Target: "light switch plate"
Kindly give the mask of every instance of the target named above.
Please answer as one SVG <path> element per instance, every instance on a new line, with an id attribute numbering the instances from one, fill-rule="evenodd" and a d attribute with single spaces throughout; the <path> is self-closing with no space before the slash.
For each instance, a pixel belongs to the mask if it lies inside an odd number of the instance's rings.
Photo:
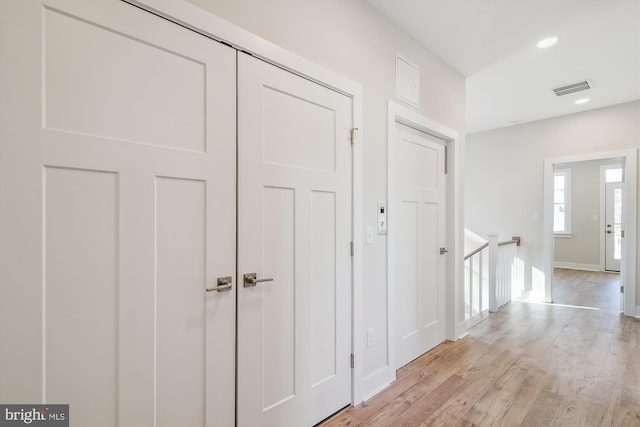
<path id="1" fill-rule="evenodd" d="M 370 245 L 374 243 L 374 230 L 373 226 L 366 226 L 366 244 L 368 244 Z"/>

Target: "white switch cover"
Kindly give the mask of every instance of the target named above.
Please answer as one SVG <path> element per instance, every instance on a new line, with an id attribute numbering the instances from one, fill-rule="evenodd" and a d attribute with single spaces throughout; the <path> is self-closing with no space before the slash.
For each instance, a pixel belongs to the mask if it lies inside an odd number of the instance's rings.
<path id="1" fill-rule="evenodd" d="M 532 216 L 532 222 L 539 222 L 540 220 L 540 214 L 538 213 L 533 213 Z"/>
<path id="2" fill-rule="evenodd" d="M 375 343 L 375 332 L 374 328 L 369 328 L 367 331 L 367 347 L 372 347 Z"/>
<path id="3" fill-rule="evenodd" d="M 386 234 L 387 230 L 387 215 L 386 202 L 379 199 L 377 209 L 377 234 Z"/>
<path id="4" fill-rule="evenodd" d="M 373 226 L 366 226 L 366 244 L 368 244 L 370 245 L 374 243 L 374 230 Z"/>

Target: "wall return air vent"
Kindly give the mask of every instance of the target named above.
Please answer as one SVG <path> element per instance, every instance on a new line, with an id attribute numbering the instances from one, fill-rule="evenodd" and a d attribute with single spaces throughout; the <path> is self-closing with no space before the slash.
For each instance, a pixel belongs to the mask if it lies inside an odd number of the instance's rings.
<path id="1" fill-rule="evenodd" d="M 556 96 L 560 96 L 567 95 L 573 93 L 591 89 L 592 85 L 588 80 L 585 80 L 565 85 L 552 89 Z"/>

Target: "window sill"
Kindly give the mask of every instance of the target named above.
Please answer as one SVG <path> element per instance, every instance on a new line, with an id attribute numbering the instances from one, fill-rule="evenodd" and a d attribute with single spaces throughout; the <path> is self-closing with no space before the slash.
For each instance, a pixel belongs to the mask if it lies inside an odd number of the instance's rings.
<path id="1" fill-rule="evenodd" d="M 554 234 L 554 238 L 560 238 L 569 239 L 573 237 L 573 233 L 571 232 L 555 232 Z"/>

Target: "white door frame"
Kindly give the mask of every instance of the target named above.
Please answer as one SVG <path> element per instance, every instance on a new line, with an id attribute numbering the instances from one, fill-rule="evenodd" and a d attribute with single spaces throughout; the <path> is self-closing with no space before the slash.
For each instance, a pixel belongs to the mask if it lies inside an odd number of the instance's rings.
<path id="1" fill-rule="evenodd" d="M 355 133 L 352 155 L 352 239 L 354 247 L 354 255 L 352 259 L 352 353 L 354 357 L 354 367 L 352 371 L 352 404 L 356 405 L 363 401 L 363 388 L 362 384 L 364 347 L 362 265 L 363 243 L 362 235 L 359 231 L 363 229 L 362 206 L 362 128 L 363 106 L 361 85 L 320 66 L 197 7 L 184 0 L 122 0 L 188 28 L 210 38 L 227 44 L 238 50 L 246 52 L 267 62 L 350 97 L 352 101 L 352 113 L 353 127 L 360 130 Z"/>
<path id="2" fill-rule="evenodd" d="M 544 163 L 543 198 L 544 202 L 543 219 L 543 271 L 545 278 L 545 302 L 553 302 L 553 268 L 554 246 L 553 219 L 553 172 L 556 165 L 586 161 L 601 160 L 621 160 L 624 168 L 625 184 L 623 188 L 623 198 L 626 202 L 623 206 L 623 214 L 625 237 L 622 242 L 621 280 L 625 287 L 624 298 L 624 314 L 630 316 L 636 316 L 636 261 L 637 233 L 636 227 L 637 205 L 637 148 L 624 150 L 598 153 L 592 153 L 545 159 Z"/>
<path id="3" fill-rule="evenodd" d="M 446 206 L 447 217 L 446 232 L 446 240 L 449 250 L 445 277 L 447 293 L 446 298 L 446 339 L 451 340 L 456 340 L 466 334 L 466 322 L 459 320 L 463 310 L 461 306 L 461 288 L 463 273 L 463 236 L 463 216 L 462 163 L 464 152 L 464 144 L 459 138 L 457 132 L 410 109 L 390 101 L 388 101 L 388 134 L 387 138 L 388 150 L 388 158 L 387 171 L 391 169 L 392 143 L 397 135 L 396 122 L 403 124 L 443 140 L 446 144 L 445 169 L 447 173 Z M 390 269 L 389 255 L 387 244 L 387 308 L 388 312 L 387 325 L 388 347 L 388 383 L 394 382 L 396 376 L 395 290 L 390 279 L 393 273 Z M 387 193 L 391 188 L 391 174 L 387 172 Z M 388 243 L 393 236 L 394 230 L 390 226 L 387 237 Z"/>

